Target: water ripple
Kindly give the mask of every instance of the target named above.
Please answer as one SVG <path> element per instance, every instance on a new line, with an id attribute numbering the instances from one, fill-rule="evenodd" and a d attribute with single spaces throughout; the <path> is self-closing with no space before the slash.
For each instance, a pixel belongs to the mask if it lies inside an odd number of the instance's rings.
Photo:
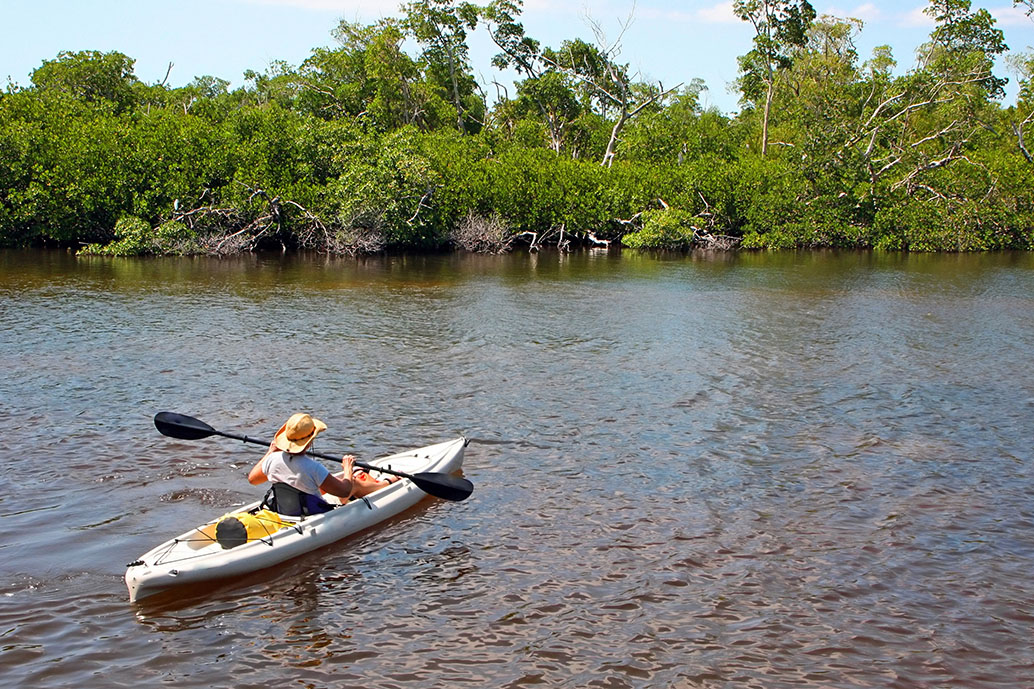
<path id="1" fill-rule="evenodd" d="M 9 450 L 0 461 L 1 636 L 4 686 L 105 686 L 266 687 L 287 677 L 302 685 L 564 687 L 1012 687 L 1034 685 L 1034 617 L 1032 476 L 1034 260 L 1024 256 L 927 257 L 854 254 L 747 254 L 722 259 L 586 255 L 390 257 L 356 262 L 312 257 L 248 257 L 238 260 L 78 261 L 64 254 L 0 252 L 0 316 L 17 312 L 21 326 L 0 336 L 0 414 Z M 317 412 L 330 426 L 318 449 L 372 456 L 464 432 L 472 441 L 464 468 L 477 490 L 465 503 L 426 502 L 388 523 L 269 571 L 128 605 L 121 567 L 159 541 L 261 494 L 244 477 L 262 449 L 218 439 L 181 443 L 155 434 L 150 416 L 163 408 L 190 413 L 220 428 L 266 438 L 299 407 Z M 291 313 L 295 328 L 273 328 L 282 313 Z"/>

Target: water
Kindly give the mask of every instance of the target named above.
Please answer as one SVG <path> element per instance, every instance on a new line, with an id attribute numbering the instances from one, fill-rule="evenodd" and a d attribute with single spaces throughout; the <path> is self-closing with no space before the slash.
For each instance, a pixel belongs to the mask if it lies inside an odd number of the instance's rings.
<path id="1" fill-rule="evenodd" d="M 6 434 L 0 465 L 0 685 L 26 687 L 232 687 L 307 686 L 420 687 L 1017 687 L 1034 685 L 1034 454 L 1030 445 L 1034 418 L 1034 257 L 1022 255 L 745 254 L 712 258 L 615 254 L 396 257 L 359 261 L 255 255 L 239 259 L 78 260 L 60 252 L 0 252 L 0 423 Z M 267 437 L 295 410 L 311 410 L 331 426 L 316 449 L 371 457 L 464 434 L 472 439 L 464 466 L 476 493 L 461 504 L 428 500 L 390 523 L 282 566 L 241 580 L 130 605 L 122 579 L 125 565 L 155 544 L 261 494 L 244 477 L 262 449 L 223 439 L 177 442 L 156 433 L 151 416 L 166 409 L 194 415 L 223 430 Z"/>

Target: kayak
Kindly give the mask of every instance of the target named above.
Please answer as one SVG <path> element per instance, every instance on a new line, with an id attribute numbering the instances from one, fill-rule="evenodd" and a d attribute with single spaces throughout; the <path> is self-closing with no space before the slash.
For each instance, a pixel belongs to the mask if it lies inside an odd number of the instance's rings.
<path id="1" fill-rule="evenodd" d="M 263 509 L 261 501 L 245 505 L 165 542 L 149 551 L 128 566 L 125 577 L 131 603 L 173 587 L 235 577 L 269 567 L 335 542 L 396 515 L 414 505 L 427 495 L 410 479 L 404 478 L 364 497 L 347 501 L 344 505 L 336 496 L 324 495 L 323 499 L 336 506 L 330 512 L 300 517 L 279 515 Z M 376 467 L 412 474 L 431 472 L 451 473 L 459 469 L 468 440 L 462 437 L 370 461 L 373 478 L 382 478 Z M 245 523 L 247 531 L 246 541 L 242 530 L 240 540 L 229 540 L 222 537 L 221 525 L 232 519 Z"/>

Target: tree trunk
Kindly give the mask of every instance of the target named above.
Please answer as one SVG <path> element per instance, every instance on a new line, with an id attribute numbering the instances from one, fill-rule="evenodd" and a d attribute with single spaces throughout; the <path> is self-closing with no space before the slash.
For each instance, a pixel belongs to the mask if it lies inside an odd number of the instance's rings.
<path id="1" fill-rule="evenodd" d="M 682 83 L 666 90 L 659 84 L 659 92 L 648 98 L 636 106 L 633 110 L 629 111 L 628 88 L 622 88 L 621 109 L 620 115 L 612 130 L 611 136 L 601 165 L 611 167 L 616 153 L 616 147 L 621 133 L 626 124 L 648 106 L 657 101 L 662 99 L 675 90 L 681 87 Z"/>
<path id="2" fill-rule="evenodd" d="M 1012 125 L 1013 131 L 1016 138 L 1018 147 L 1025 159 L 1030 163 L 1034 164 L 1034 157 L 1026 147 L 1024 140 L 1024 126 L 1028 123 L 1034 120 L 1034 111 L 1032 111 L 1031 115 L 1026 118 L 1026 120 L 1018 125 L 1014 123 Z"/>
<path id="3" fill-rule="evenodd" d="M 461 96 L 460 96 L 454 56 L 450 49 L 449 54 L 449 61 L 450 77 L 452 85 L 453 97 L 454 105 L 457 111 L 457 124 L 458 130 L 461 134 L 465 132 L 464 111 Z"/>
<path id="4" fill-rule="evenodd" d="M 627 107 L 623 107 L 620 115 L 612 130 L 603 160 L 601 164 L 609 168 L 612 164 L 615 154 L 616 145 L 622 130 L 629 118 L 628 114 Z"/>
<path id="5" fill-rule="evenodd" d="M 762 136 L 761 147 L 761 155 L 763 158 L 766 154 L 767 148 L 770 110 L 773 97 L 773 79 L 771 76 L 767 82 L 766 99 L 763 114 Z"/>

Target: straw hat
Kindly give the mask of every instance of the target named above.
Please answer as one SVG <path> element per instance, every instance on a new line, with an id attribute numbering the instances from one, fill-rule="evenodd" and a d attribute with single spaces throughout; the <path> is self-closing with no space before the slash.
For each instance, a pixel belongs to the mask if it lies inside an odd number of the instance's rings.
<path id="1" fill-rule="evenodd" d="M 290 417 L 286 423 L 279 429 L 274 438 L 274 444 L 279 450 L 295 454 L 302 453 L 312 442 L 319 433 L 327 429 L 326 424 L 306 413 L 296 413 Z"/>

